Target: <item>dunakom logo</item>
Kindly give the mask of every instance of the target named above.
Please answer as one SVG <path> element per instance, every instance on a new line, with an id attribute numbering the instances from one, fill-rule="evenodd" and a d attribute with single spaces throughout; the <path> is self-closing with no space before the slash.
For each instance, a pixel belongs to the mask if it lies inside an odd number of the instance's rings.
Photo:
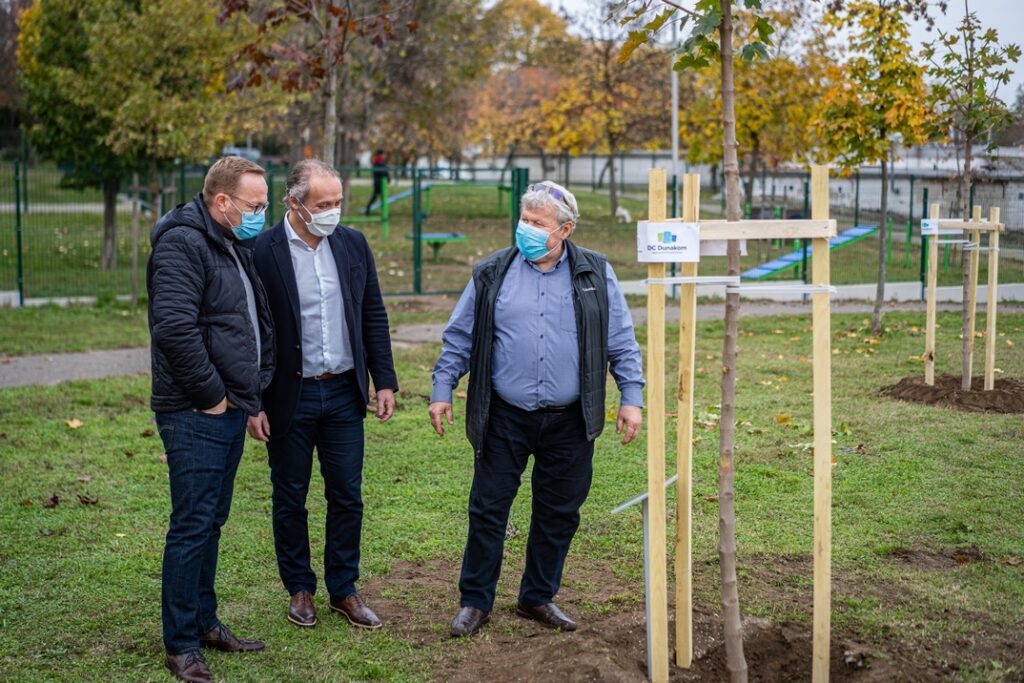
<path id="1" fill-rule="evenodd" d="M 674 233 L 667 231 L 657 233 L 657 238 L 658 242 L 664 244 L 673 243 L 677 241 L 677 237 Z"/>

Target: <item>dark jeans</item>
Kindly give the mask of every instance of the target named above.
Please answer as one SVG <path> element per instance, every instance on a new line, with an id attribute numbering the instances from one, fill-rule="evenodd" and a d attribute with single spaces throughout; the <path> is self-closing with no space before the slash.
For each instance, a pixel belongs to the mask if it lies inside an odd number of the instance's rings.
<path id="1" fill-rule="evenodd" d="M 474 477 L 469 500 L 469 531 L 460 578 L 461 606 L 470 606 L 487 611 L 492 609 L 502 561 L 504 540 L 510 508 L 516 496 L 529 455 L 534 454 L 532 516 L 528 540 L 525 567 L 520 586 L 519 603 L 534 606 L 551 602 L 559 590 L 565 558 L 580 521 L 579 509 L 587 498 L 592 478 L 593 442 L 587 442 L 582 414 L 578 404 L 563 412 L 524 411 L 494 397 L 482 454 L 475 460 Z"/>
<path id="2" fill-rule="evenodd" d="M 166 651 L 176 655 L 199 647 L 199 636 L 218 625 L 217 602 L 214 588 L 221 528 L 229 516 L 234 480 L 244 445 L 246 417 L 238 408 L 230 408 L 222 415 L 211 415 L 192 410 L 156 414 L 156 420 L 167 456 L 172 508 L 163 559 L 162 582 L 162 606 L 163 638 Z"/>
<path id="3" fill-rule="evenodd" d="M 324 568 L 326 586 L 331 598 L 344 598 L 354 592 L 359 573 L 361 523 L 363 507 L 361 487 L 364 446 L 364 405 L 352 371 L 328 380 L 303 380 L 300 397 L 287 433 L 279 436 L 273 434 L 268 446 L 273 492 L 273 530 L 280 578 L 290 595 L 300 591 L 316 592 L 317 579 L 311 567 L 306 502 L 310 481 L 314 447 L 318 453 L 327 504 Z"/>
<path id="4" fill-rule="evenodd" d="M 373 183 L 373 188 L 371 196 L 364 210 L 363 214 L 369 214 L 375 201 L 382 198 L 382 182 L 375 179 Z"/>

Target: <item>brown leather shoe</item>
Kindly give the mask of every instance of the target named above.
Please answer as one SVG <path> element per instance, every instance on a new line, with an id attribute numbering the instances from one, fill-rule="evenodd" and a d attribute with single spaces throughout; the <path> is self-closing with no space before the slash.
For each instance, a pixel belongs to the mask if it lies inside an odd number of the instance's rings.
<path id="1" fill-rule="evenodd" d="M 176 679 L 192 683 L 212 683 L 213 677 L 201 653 L 196 649 L 179 654 L 166 653 L 164 666 Z"/>
<path id="2" fill-rule="evenodd" d="M 473 635 L 489 622 L 489 612 L 470 606 L 465 606 L 460 608 L 452 622 L 450 632 L 452 638 L 465 637 Z"/>
<path id="3" fill-rule="evenodd" d="M 516 613 L 522 617 L 533 620 L 548 628 L 556 629 L 564 631 L 575 631 L 577 627 L 576 623 L 566 615 L 552 602 L 543 605 L 535 606 L 528 606 L 518 603 L 516 609 Z"/>
<path id="4" fill-rule="evenodd" d="M 310 592 L 304 591 L 300 591 L 291 596 L 287 619 L 292 623 L 298 626 L 308 628 L 317 625 L 317 617 L 316 608 L 313 601 L 313 596 Z"/>
<path id="5" fill-rule="evenodd" d="M 262 641 L 249 639 L 239 638 L 233 634 L 229 628 L 222 624 L 220 624 L 200 637 L 200 646 L 227 652 L 251 652 L 263 650 L 265 646 Z"/>
<path id="6" fill-rule="evenodd" d="M 380 620 L 374 612 L 364 604 L 358 593 L 353 593 L 342 599 L 331 598 L 330 603 L 330 609 L 345 615 L 351 625 L 366 629 L 376 629 L 381 628 L 382 624 Z"/>

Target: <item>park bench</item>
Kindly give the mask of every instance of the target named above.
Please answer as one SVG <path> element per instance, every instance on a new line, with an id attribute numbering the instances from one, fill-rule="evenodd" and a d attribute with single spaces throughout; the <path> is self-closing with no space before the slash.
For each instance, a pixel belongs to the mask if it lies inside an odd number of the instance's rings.
<path id="1" fill-rule="evenodd" d="M 432 259 L 434 263 L 438 262 L 440 249 L 446 244 L 452 242 L 464 242 L 468 241 L 468 236 L 457 232 L 429 232 L 420 234 L 420 242 L 429 245 L 432 249 Z M 406 239 L 412 240 L 416 237 L 412 234 L 407 234 Z"/>

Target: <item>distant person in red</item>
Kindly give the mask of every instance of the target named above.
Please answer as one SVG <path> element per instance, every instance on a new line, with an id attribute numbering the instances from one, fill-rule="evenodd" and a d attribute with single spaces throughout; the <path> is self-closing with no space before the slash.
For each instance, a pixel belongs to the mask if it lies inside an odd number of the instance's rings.
<path id="1" fill-rule="evenodd" d="M 364 215 L 368 215 L 375 201 L 381 198 L 382 194 L 382 188 L 384 180 L 390 181 L 390 176 L 387 169 L 387 159 L 383 149 L 377 149 L 371 159 L 373 171 L 373 193 L 366 207 L 363 211 Z"/>

